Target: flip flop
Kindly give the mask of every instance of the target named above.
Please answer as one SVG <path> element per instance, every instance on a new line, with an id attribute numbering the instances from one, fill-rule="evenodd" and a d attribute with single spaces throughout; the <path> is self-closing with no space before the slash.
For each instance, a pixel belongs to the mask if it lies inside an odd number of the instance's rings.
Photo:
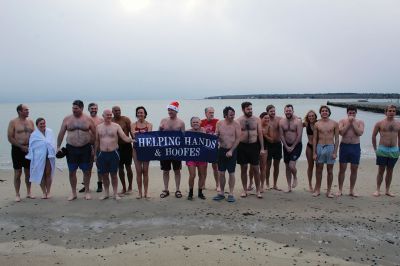
<path id="1" fill-rule="evenodd" d="M 177 198 L 181 198 L 182 196 L 181 190 L 180 192 L 179 190 L 175 192 L 175 197 Z"/>
<path id="2" fill-rule="evenodd" d="M 229 195 L 227 198 L 227 201 L 231 203 L 235 202 L 236 201 L 233 195 Z"/>
<path id="3" fill-rule="evenodd" d="M 220 201 L 226 198 L 224 197 L 226 196 L 219 194 L 218 194 L 212 198 L 214 199 L 212 200 L 216 201 Z"/>
<path id="4" fill-rule="evenodd" d="M 165 198 L 169 196 L 169 191 L 167 190 L 163 190 L 161 194 L 160 193 L 160 198 Z"/>

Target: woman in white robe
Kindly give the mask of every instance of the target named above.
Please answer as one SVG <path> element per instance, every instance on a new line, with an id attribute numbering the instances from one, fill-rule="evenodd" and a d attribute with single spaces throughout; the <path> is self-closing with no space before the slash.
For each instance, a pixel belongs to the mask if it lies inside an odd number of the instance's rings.
<path id="1" fill-rule="evenodd" d="M 27 159 L 31 160 L 30 167 L 30 182 L 40 184 L 43 194 L 42 199 L 46 199 L 50 198 L 50 191 L 55 168 L 55 164 L 56 144 L 52 129 L 46 128 L 46 122 L 44 118 L 38 118 L 36 121 L 36 125 L 37 127 L 31 135 L 29 141 L 29 150 L 26 156 Z"/>

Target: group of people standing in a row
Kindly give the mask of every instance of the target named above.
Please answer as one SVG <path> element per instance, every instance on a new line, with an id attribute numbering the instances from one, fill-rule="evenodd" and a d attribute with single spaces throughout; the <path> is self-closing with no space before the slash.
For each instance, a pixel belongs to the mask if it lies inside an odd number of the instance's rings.
<path id="1" fill-rule="evenodd" d="M 317 119 L 317 113 L 311 110 L 306 114 L 304 122 L 294 114 L 294 107 L 289 104 L 284 107 L 284 117 L 276 117 L 274 105 L 268 105 L 265 112 L 261 113 L 259 117 L 253 115 L 252 104 L 244 101 L 241 106 L 243 114 L 235 120 L 235 110 L 230 106 L 223 108 L 223 120 L 214 119 L 214 107 L 205 108 L 205 118 L 191 117 L 189 131 L 218 135 L 218 161 L 212 164 L 217 193 L 213 200 L 218 201 L 225 199 L 229 202 L 234 202 L 235 171 L 236 165 L 240 165 L 243 190 L 240 196 L 246 198 L 254 183 L 257 197 L 261 198 L 265 189 L 281 190 L 277 187 L 280 159 L 284 158 L 288 193 L 298 185 L 296 163 L 302 152 L 302 132 L 305 127 L 307 135 L 306 155 L 308 163 L 307 173 L 310 191 L 314 197 L 320 195 L 323 168 L 326 163 L 327 171 L 327 189 L 326 196 L 332 198 L 333 167 L 339 151 L 339 191 L 335 194 L 340 197 L 343 192 L 343 184 L 347 165 L 350 164 L 350 195 L 356 197 L 354 189 L 361 152 L 360 139 L 364 132 L 364 122 L 356 118 L 357 110 L 354 106 L 347 107 L 347 117 L 337 122 L 329 118 L 331 114 L 330 108 L 324 105 L 319 108 L 320 119 Z M 72 192 L 68 200 L 77 199 L 77 169 L 82 169 L 84 187 L 79 191 L 85 193 L 85 199 L 91 199 L 89 185 L 94 161 L 98 170 L 97 192 L 105 191 L 101 199 L 110 198 L 110 182 L 113 190 L 112 197 L 119 200 L 121 195 L 132 192 L 133 184 L 132 159 L 135 165 L 138 194 L 137 198 L 148 197 L 149 162 L 137 160 L 134 144 L 135 134 L 153 131 L 153 125 L 146 120 L 147 110 L 142 105 L 136 108 L 136 121 L 132 123 L 128 117 L 122 116 L 120 106 L 115 106 L 103 111 L 102 117 L 97 116 L 98 106 L 94 102 L 88 105 L 89 116 L 84 113 L 84 103 L 77 99 L 72 105 L 72 114 L 64 118 L 56 141 L 51 129 L 47 128 L 45 118 L 36 119 L 36 130 L 32 120 L 28 119 L 29 111 L 28 106 L 21 104 L 17 106 L 18 117 L 10 121 L 8 129 L 8 139 L 12 146 L 11 150 L 14 172 L 14 183 L 17 201 L 21 200 L 20 193 L 21 175 L 24 168 L 28 198 L 34 198 L 31 192 L 31 181 L 40 184 L 43 194 L 42 199 L 50 198 L 51 185 L 55 167 L 55 158 L 67 157 L 70 183 Z M 388 105 L 385 110 L 385 118 L 375 124 L 372 134 L 372 143 L 376 152 L 378 169 L 376 181 L 377 188 L 373 196 L 379 196 L 381 184 L 386 170 L 386 181 L 385 195 L 394 196 L 390 191 L 393 169 L 399 156 L 400 138 L 400 123 L 396 118 L 396 105 Z M 178 160 L 164 160 L 160 161 L 164 184 L 160 197 L 164 198 L 169 196 L 169 173 L 173 169 L 175 180 L 175 197 L 182 198 L 180 187 L 182 162 Z M 208 162 L 186 161 L 189 173 L 189 190 L 188 199 L 192 200 L 196 170 L 198 174 L 198 197 L 203 200 Z M 167 106 L 168 116 L 161 120 L 158 131 L 185 131 L 185 123 L 178 118 L 179 102 L 173 102 Z M 229 175 L 228 181 L 229 193 L 225 198 L 226 171 Z M 316 166 L 316 185 L 312 186 L 312 180 L 314 165 Z M 273 167 L 273 178 L 271 186 L 268 178 Z M 123 189 L 118 193 L 118 174 Z M 66 134 L 66 148 L 60 148 Z M 379 132 L 380 138 L 378 146 L 375 138 Z M 125 179 L 125 170 L 128 181 L 127 185 Z M 341 139 L 339 146 L 339 134 Z"/>

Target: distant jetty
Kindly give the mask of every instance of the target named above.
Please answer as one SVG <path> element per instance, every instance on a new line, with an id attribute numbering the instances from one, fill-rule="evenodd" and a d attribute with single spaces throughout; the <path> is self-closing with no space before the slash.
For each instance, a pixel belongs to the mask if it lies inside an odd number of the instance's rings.
<path id="1" fill-rule="evenodd" d="M 397 115 L 400 115 L 400 105 L 399 103 L 389 102 L 370 102 L 366 101 L 348 102 L 337 102 L 327 101 L 327 105 L 335 106 L 340 107 L 346 108 L 350 105 L 353 105 L 357 107 L 357 109 L 373 112 L 380 113 L 384 113 L 385 107 L 390 104 L 397 106 Z"/>
<path id="2" fill-rule="evenodd" d="M 319 94 L 257 94 L 235 95 L 231 95 L 213 96 L 207 97 L 204 99 L 400 99 L 400 93 L 321 93 Z"/>

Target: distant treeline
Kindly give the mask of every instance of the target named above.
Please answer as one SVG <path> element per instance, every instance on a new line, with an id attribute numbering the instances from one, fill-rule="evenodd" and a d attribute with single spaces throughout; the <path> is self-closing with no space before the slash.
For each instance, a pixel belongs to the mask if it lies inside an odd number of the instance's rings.
<path id="1" fill-rule="evenodd" d="M 236 95 L 227 95 L 206 97 L 205 99 L 400 99 L 400 93 L 322 93 L 320 94 L 258 94 Z"/>

